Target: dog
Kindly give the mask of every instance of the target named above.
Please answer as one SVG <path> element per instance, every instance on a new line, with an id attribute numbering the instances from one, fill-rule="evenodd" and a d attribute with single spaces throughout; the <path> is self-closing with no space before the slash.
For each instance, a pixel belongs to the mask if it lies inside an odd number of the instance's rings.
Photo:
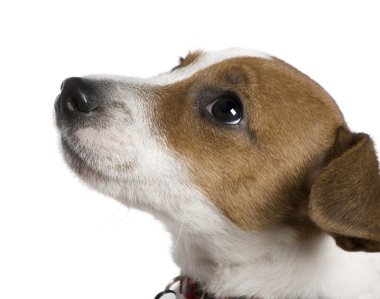
<path id="1" fill-rule="evenodd" d="M 64 158 L 70 167 L 87 184 L 101 192 L 133 207 L 151 213 L 162 222 L 173 237 L 173 258 L 182 271 L 176 293 L 169 287 L 155 298 L 240 298 L 279 299 L 283 298 L 380 299 L 380 240 L 380 182 L 379 167 L 373 141 L 367 134 L 350 131 L 335 101 L 323 88 L 310 78 L 285 62 L 269 54 L 243 49 L 228 49 L 214 52 L 192 51 L 170 71 L 148 79 L 111 76 L 92 76 L 68 78 L 62 83 L 61 92 L 55 101 L 56 121 L 60 134 Z"/>

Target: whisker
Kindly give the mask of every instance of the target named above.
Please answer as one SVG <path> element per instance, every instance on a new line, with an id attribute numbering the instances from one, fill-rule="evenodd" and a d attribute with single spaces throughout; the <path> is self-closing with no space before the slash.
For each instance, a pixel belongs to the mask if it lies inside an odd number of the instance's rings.
<path id="1" fill-rule="evenodd" d="M 179 242 L 182 232 L 184 224 L 184 222 L 182 219 L 179 231 L 176 242 L 175 243 L 173 247 L 173 251 L 175 251 Z"/>

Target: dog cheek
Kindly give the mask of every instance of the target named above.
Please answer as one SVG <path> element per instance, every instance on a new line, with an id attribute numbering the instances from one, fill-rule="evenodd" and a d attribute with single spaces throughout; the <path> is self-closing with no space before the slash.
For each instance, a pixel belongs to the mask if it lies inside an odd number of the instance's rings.
<path id="1" fill-rule="evenodd" d="M 276 198 L 275 188 L 272 189 L 263 187 L 259 179 L 250 177 L 243 177 L 237 181 L 235 194 L 236 200 L 233 201 L 235 206 L 234 210 L 234 214 L 230 215 L 234 222 L 240 226 L 246 229 L 255 231 L 267 228 L 277 223 L 281 222 L 283 217 L 286 213 L 286 206 L 284 206 L 279 198 Z"/>
<path id="2" fill-rule="evenodd" d="M 93 154 L 99 157 L 99 159 L 106 159 L 109 161 L 113 161 L 118 164 L 123 164 L 130 163 L 135 154 L 133 154 L 136 145 L 135 138 L 132 133 L 125 130 L 121 130 L 117 128 L 100 129 L 88 128 L 79 129 L 75 134 L 78 139 L 81 146 Z"/>
<path id="3" fill-rule="evenodd" d="M 251 231 L 258 231 L 270 228 L 282 223 L 291 215 L 293 208 L 293 198 L 288 191 L 278 185 L 277 188 L 268 188 L 268 184 L 263 184 L 263 179 L 259 176 L 255 177 L 251 176 L 242 176 L 237 178 L 226 178 L 218 184 L 203 186 L 202 187 L 206 192 L 206 196 L 217 209 L 232 222 L 239 227 Z M 265 180 L 271 181 L 269 178 Z"/>

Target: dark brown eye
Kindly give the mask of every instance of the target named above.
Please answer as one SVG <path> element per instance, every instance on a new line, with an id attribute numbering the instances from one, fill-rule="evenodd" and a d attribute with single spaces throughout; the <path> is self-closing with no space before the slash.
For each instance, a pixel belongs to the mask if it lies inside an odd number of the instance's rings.
<path id="1" fill-rule="evenodd" d="M 221 97 L 206 106 L 207 110 L 213 118 L 220 122 L 224 124 L 230 125 L 234 125 L 238 124 L 241 120 L 242 116 L 242 105 L 239 99 L 229 96 L 224 96 L 226 97 Z"/>

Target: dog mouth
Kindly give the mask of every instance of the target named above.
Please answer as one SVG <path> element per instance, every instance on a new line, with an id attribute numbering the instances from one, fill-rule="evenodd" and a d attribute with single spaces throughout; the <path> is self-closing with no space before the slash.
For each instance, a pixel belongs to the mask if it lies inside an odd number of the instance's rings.
<path id="1" fill-rule="evenodd" d="M 87 177 L 92 176 L 110 179 L 123 179 L 130 176 L 132 172 L 137 169 L 139 154 L 141 152 L 140 139 L 138 138 L 137 129 L 131 126 L 121 126 L 115 117 L 115 121 L 107 121 L 100 119 L 94 124 L 87 126 L 82 123 L 74 124 L 66 124 L 58 128 L 60 132 L 61 138 L 62 150 L 66 161 L 73 170 L 81 176 Z"/>
<path id="2" fill-rule="evenodd" d="M 62 136 L 61 139 L 61 146 L 64 158 L 69 167 L 85 181 L 91 181 L 104 182 L 125 179 L 134 167 L 134 163 L 132 162 L 115 163 L 111 157 L 104 157 L 100 154 L 88 149 L 82 145 L 81 145 L 79 141 L 71 140 L 71 138 L 66 138 Z"/>
<path id="3" fill-rule="evenodd" d="M 70 168 L 81 177 L 86 179 L 95 178 L 104 180 L 108 178 L 100 171 L 94 167 L 94 163 L 91 163 L 89 157 L 83 157 L 85 152 L 85 151 L 76 149 L 78 147 L 73 145 L 65 138 L 61 136 L 61 142 L 64 159 Z"/>

